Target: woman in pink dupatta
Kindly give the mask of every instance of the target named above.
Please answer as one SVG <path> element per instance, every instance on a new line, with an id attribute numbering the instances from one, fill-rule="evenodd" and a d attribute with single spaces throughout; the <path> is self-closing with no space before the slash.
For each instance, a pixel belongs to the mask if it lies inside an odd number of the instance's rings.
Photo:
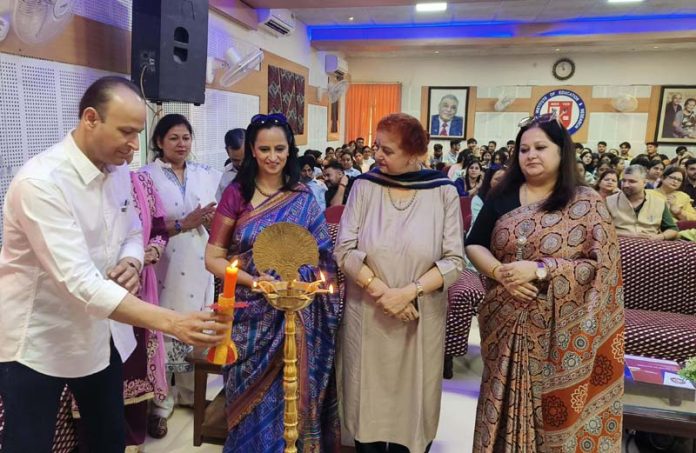
<path id="1" fill-rule="evenodd" d="M 490 453 L 505 452 L 617 452 L 621 450 L 623 377 L 623 302 L 618 239 L 609 214 L 601 196 L 578 181 L 572 139 L 553 114 L 522 121 L 511 165 L 503 180 L 488 197 L 466 241 L 467 255 L 489 282 L 487 294 L 478 311 L 484 366 L 476 420 L 473 451 Z"/>
<path id="2" fill-rule="evenodd" d="M 124 364 L 123 372 L 124 378 L 124 396 L 126 420 L 126 445 L 139 445 L 144 442 L 147 428 L 147 410 L 148 400 L 154 398 L 164 400 L 167 393 L 167 387 L 164 363 L 164 346 L 162 333 L 142 328 L 133 327 L 138 346 Z M 145 172 L 131 172 L 132 194 L 143 228 L 143 238 L 145 253 L 145 261 L 141 276 L 140 299 L 158 306 L 158 286 L 153 265 L 157 263 L 165 248 L 168 240 L 167 231 L 164 222 L 164 214 L 161 201 L 150 176 Z"/>

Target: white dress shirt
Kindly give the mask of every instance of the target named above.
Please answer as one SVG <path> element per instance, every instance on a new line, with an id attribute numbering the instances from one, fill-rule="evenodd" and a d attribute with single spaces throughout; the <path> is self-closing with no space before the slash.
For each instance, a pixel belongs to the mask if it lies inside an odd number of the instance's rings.
<path id="1" fill-rule="evenodd" d="M 237 175 L 238 171 L 231 162 L 224 167 L 223 172 L 221 176 L 220 181 L 216 195 L 216 201 L 219 202 L 225 189 L 233 182 Z"/>
<path id="2" fill-rule="evenodd" d="M 132 201 L 128 166 L 109 167 L 103 173 L 82 153 L 69 133 L 62 142 L 32 158 L 22 167 L 9 186 L 4 205 L 4 242 L 0 256 L 0 362 L 16 361 L 38 372 L 52 376 L 70 378 L 87 376 L 107 368 L 110 357 L 110 323 L 107 318 L 126 296 L 127 291 L 106 277 L 108 270 L 124 257 L 132 257 L 143 262 L 142 228 Z M 131 344 L 114 337 L 115 345 Z"/>
<path id="3" fill-rule="evenodd" d="M 347 176 L 351 178 L 355 178 L 361 175 L 361 172 L 358 170 L 352 167 L 350 169 L 346 170 L 344 170 L 344 174 Z"/>
<path id="4" fill-rule="evenodd" d="M 308 182 L 304 183 L 312 192 L 314 196 L 322 211 L 325 211 L 326 207 L 325 193 L 329 190 L 328 189 L 323 181 L 320 181 L 316 179 L 313 179 Z"/>

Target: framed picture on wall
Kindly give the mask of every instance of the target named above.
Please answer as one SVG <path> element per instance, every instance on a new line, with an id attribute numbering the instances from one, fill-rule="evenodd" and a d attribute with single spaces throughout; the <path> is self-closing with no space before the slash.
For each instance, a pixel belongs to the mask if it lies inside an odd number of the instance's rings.
<path id="1" fill-rule="evenodd" d="M 429 131 L 431 138 L 447 139 L 450 138 L 458 138 L 463 139 L 466 134 L 466 130 L 469 87 L 429 87 L 428 96 L 428 107 Z"/>
<path id="2" fill-rule="evenodd" d="M 696 86 L 661 86 L 661 93 L 656 132 L 656 141 L 660 143 L 677 144 L 696 144 Z"/>

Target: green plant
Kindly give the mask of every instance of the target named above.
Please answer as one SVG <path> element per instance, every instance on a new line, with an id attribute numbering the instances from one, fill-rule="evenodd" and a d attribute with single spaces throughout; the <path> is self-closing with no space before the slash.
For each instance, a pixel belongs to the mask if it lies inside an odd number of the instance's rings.
<path id="1" fill-rule="evenodd" d="M 696 357 L 692 357 L 686 361 L 685 367 L 681 369 L 678 373 L 683 378 L 687 379 L 693 383 L 696 383 Z"/>

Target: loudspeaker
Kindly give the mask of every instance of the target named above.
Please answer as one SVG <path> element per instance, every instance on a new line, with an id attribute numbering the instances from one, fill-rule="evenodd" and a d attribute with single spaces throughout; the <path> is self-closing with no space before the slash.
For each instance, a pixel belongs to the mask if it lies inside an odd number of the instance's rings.
<path id="1" fill-rule="evenodd" d="M 202 0 L 133 0 L 132 19 L 131 78 L 136 85 L 141 86 L 147 99 L 155 102 L 174 101 L 198 104 L 203 104 L 205 100 L 205 88 L 208 34 L 208 1 Z"/>

